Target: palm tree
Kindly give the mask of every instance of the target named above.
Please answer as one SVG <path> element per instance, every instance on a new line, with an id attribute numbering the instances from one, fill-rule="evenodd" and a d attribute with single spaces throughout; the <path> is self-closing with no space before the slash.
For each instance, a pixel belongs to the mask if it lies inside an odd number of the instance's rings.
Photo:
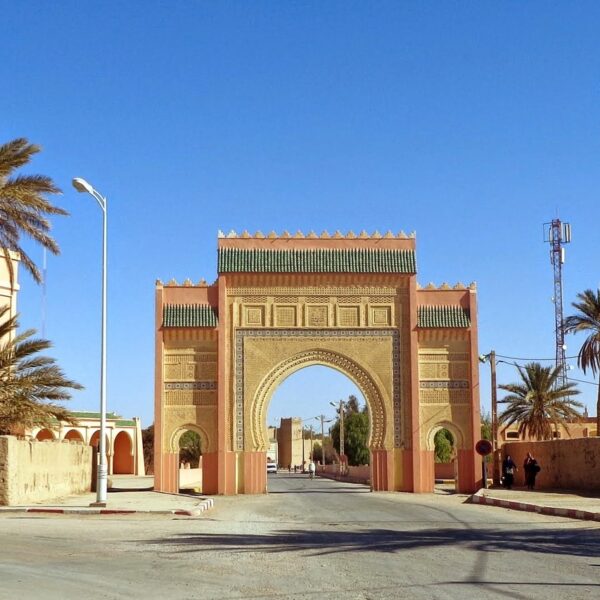
<path id="1" fill-rule="evenodd" d="M 572 303 L 572 306 L 580 312 L 566 318 L 564 322 L 564 329 L 566 333 L 576 333 L 581 331 L 590 333 L 582 345 L 578 355 L 578 365 L 586 374 L 587 368 L 591 370 L 593 377 L 600 368 L 600 289 L 596 292 L 588 289 L 576 296 L 581 301 Z M 598 390 L 596 412 L 596 435 L 600 436 L 600 384 Z"/>
<path id="2" fill-rule="evenodd" d="M 517 422 L 519 435 L 524 434 L 539 440 L 551 439 L 553 430 L 558 424 L 562 424 L 568 432 L 568 422 L 580 418 L 581 414 L 578 409 L 584 408 L 581 403 L 570 398 L 580 393 L 573 381 L 562 385 L 559 379 L 563 368 L 551 366 L 545 367 L 539 363 L 532 362 L 522 367 L 518 366 L 521 382 L 498 386 L 510 394 L 498 402 L 509 406 L 499 417 L 499 422 L 509 425 Z"/>
<path id="3" fill-rule="evenodd" d="M 41 339 L 29 339 L 36 331 L 28 330 L 20 334 L 15 334 L 18 324 L 15 316 L 9 317 L 10 307 L 5 306 L 0 309 L 0 434 L 20 433 L 24 429 L 36 426 L 52 426 L 54 419 L 75 423 L 68 410 L 53 402 L 71 399 L 68 389 L 82 389 L 81 385 L 66 378 L 52 358 L 37 355 L 40 351 L 48 349 L 51 345 L 49 341 Z"/>
<path id="4" fill-rule="evenodd" d="M 51 204 L 43 195 L 50 194 L 61 194 L 60 190 L 49 177 L 40 175 L 19 175 L 10 177 L 14 170 L 27 164 L 35 153 L 40 151 L 40 147 L 30 143 L 25 138 L 19 138 L 0 146 L 0 248 L 9 269 L 11 284 L 14 280 L 13 266 L 9 254 L 11 250 L 19 253 L 22 262 L 37 283 L 41 283 L 42 277 L 38 268 L 21 246 L 21 237 L 25 235 L 33 239 L 54 254 L 59 254 L 60 250 L 56 242 L 49 234 L 51 226 L 45 215 L 68 215 L 66 211 Z"/>

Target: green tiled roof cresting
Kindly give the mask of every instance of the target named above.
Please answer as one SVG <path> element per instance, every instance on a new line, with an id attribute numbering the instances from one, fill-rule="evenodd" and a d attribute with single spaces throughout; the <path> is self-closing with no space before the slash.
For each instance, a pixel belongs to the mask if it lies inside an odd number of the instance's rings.
<path id="1" fill-rule="evenodd" d="M 266 272 L 309 273 L 326 272 L 357 273 L 416 273 L 416 259 L 414 250 L 406 249 L 330 249 L 295 249 L 289 250 L 271 249 L 218 248 L 218 272 Z"/>
<path id="2" fill-rule="evenodd" d="M 469 311 L 459 306 L 420 306 L 418 309 L 418 315 L 417 326 L 421 328 L 468 328 L 471 324 Z"/>
<path id="3" fill-rule="evenodd" d="M 163 307 L 163 327 L 216 327 L 218 324 L 217 316 L 213 308 L 207 304 L 168 304 Z"/>

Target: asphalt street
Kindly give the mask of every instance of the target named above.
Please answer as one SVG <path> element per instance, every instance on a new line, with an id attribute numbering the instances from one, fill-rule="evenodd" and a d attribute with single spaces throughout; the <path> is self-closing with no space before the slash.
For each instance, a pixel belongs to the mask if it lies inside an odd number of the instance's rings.
<path id="1" fill-rule="evenodd" d="M 281 473 L 269 476 L 268 496 L 216 497 L 215 508 L 198 518 L 147 515 L 109 516 L 6 514 L 0 516 L 0 598 L 194 598 L 226 600 L 239 598 L 358 599 L 416 598 L 457 599 L 591 598 L 600 596 L 600 524 L 467 504 L 464 496 L 439 494 L 425 495 L 371 493 L 366 487 L 300 475 Z"/>

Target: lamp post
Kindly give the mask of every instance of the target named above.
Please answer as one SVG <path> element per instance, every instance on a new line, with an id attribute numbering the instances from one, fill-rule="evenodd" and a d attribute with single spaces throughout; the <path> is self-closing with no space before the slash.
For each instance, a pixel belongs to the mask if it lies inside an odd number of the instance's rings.
<path id="1" fill-rule="evenodd" d="M 480 356 L 480 362 L 484 363 L 489 361 L 491 372 L 491 404 L 492 436 L 493 478 L 494 485 L 499 485 L 500 481 L 500 469 L 498 453 L 498 426 L 497 403 L 496 356 L 495 350 L 493 350 L 488 354 Z"/>
<path id="2" fill-rule="evenodd" d="M 95 505 L 106 505 L 107 497 L 107 482 L 106 443 L 106 302 L 107 278 L 106 274 L 107 254 L 107 200 L 85 180 L 81 178 L 73 178 L 72 183 L 74 188 L 79 192 L 84 192 L 89 194 L 95 199 L 102 210 L 103 216 L 102 266 L 102 293 L 101 338 L 100 409 L 101 418 L 100 422 L 99 461 L 97 470 L 96 499 Z"/>

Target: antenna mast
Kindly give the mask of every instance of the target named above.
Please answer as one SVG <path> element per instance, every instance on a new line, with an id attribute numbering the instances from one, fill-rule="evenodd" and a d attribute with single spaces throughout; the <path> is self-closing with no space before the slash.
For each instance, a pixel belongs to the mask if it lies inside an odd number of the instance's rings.
<path id="1" fill-rule="evenodd" d="M 566 363 L 566 347 L 564 341 L 563 310 L 562 273 L 562 266 L 565 261 L 565 250 L 562 245 L 571 242 L 571 227 L 569 223 L 562 223 L 559 219 L 555 219 L 548 223 L 544 223 L 544 241 L 550 243 L 550 256 L 553 267 L 554 279 L 554 295 L 553 300 L 555 307 L 555 337 L 556 367 L 562 367 L 560 376 L 563 384 L 567 384 Z"/>

